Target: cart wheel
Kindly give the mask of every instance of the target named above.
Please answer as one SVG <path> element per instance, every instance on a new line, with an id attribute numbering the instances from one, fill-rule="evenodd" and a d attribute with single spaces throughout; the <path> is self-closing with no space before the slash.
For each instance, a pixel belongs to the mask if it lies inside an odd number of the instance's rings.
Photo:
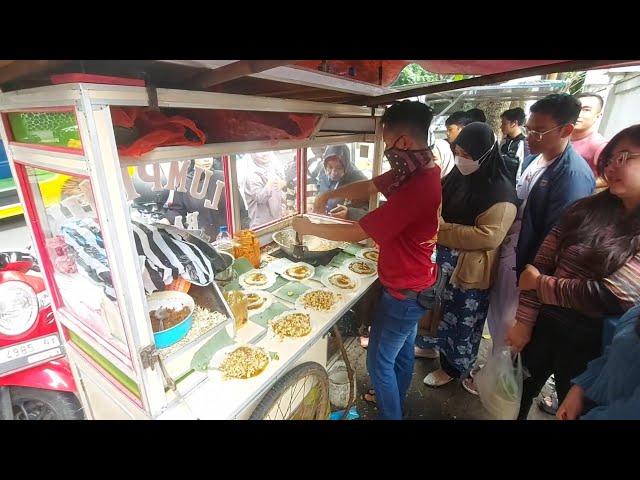
<path id="1" fill-rule="evenodd" d="M 319 364 L 315 362 L 308 362 L 297 366 L 285 374 L 262 399 L 250 417 L 251 420 L 327 420 L 330 412 L 329 395 L 329 382 L 326 370 Z"/>

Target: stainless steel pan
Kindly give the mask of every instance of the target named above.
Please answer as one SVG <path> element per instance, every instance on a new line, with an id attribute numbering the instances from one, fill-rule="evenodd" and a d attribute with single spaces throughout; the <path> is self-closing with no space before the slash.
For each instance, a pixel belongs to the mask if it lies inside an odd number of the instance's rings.
<path id="1" fill-rule="evenodd" d="M 328 254 L 328 252 L 334 252 L 345 244 L 341 242 L 332 241 L 309 235 L 303 235 L 304 255 L 304 259 L 313 260 Z M 296 244 L 296 233 L 292 228 L 288 228 L 274 233 L 272 237 L 275 243 L 279 245 L 283 252 L 289 257 L 294 258 L 294 247 Z"/>

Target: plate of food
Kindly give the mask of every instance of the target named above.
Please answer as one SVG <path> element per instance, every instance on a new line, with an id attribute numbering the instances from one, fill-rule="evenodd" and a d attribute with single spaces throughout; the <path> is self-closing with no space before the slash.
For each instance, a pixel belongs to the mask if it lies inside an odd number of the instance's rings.
<path id="1" fill-rule="evenodd" d="M 299 262 L 297 263 L 293 263 L 288 266 L 282 270 L 281 275 L 284 278 L 291 281 L 301 281 L 312 277 L 315 273 L 315 269 L 313 266 L 303 262 Z"/>
<path id="2" fill-rule="evenodd" d="M 259 314 L 263 312 L 272 305 L 273 301 L 273 295 L 268 292 L 260 290 L 253 290 L 249 289 L 242 292 L 247 297 L 248 305 L 248 312 L 249 316 Z"/>
<path id="3" fill-rule="evenodd" d="M 300 310 L 307 311 L 314 311 L 320 313 L 331 313 L 336 310 L 343 299 L 343 295 L 327 289 L 314 289 L 306 292 L 299 296 L 295 303 L 295 307 Z"/>
<path id="4" fill-rule="evenodd" d="M 269 321 L 269 329 L 273 336 L 277 336 L 282 341 L 286 338 L 300 338 L 309 335 L 313 329 L 311 322 L 311 314 L 297 310 L 289 310 L 282 313 Z"/>
<path id="5" fill-rule="evenodd" d="M 331 271 L 326 273 L 322 276 L 321 283 L 328 289 L 337 293 L 352 293 L 358 290 L 361 284 L 360 279 L 354 274 L 341 271 Z"/>
<path id="6" fill-rule="evenodd" d="M 379 251 L 374 248 L 363 248 L 355 254 L 357 258 L 377 263 L 379 258 Z"/>
<path id="7" fill-rule="evenodd" d="M 377 274 L 377 265 L 371 261 L 358 259 L 352 259 L 344 262 L 342 270 L 343 269 L 345 272 L 355 274 L 361 278 L 371 277 Z"/>
<path id="8" fill-rule="evenodd" d="M 267 367 L 270 361 L 270 356 L 268 351 L 263 348 L 247 344 L 235 344 L 223 348 L 217 351 L 213 356 L 209 364 L 210 369 L 222 374 L 223 380 L 236 379 L 246 380 L 260 375 Z"/>
<path id="9" fill-rule="evenodd" d="M 275 282 L 277 277 L 274 272 L 254 269 L 242 274 L 238 279 L 241 286 L 245 289 L 257 289 L 262 290 L 270 288 Z"/>

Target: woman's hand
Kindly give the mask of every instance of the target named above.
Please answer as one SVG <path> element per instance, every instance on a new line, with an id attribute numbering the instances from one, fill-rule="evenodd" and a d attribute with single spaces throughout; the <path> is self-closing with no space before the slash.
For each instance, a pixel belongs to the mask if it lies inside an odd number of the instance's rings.
<path id="1" fill-rule="evenodd" d="M 342 219 L 346 219 L 348 213 L 348 209 L 345 205 L 340 205 L 334 209 L 330 212 L 330 216 L 336 218 Z"/>
<path id="2" fill-rule="evenodd" d="M 532 265 L 527 264 L 524 271 L 521 274 L 519 278 L 519 282 L 518 286 L 520 290 L 536 290 L 537 280 L 540 275 L 541 275 L 538 269 Z"/>
<path id="3" fill-rule="evenodd" d="M 267 188 L 271 191 L 279 191 L 286 187 L 287 183 L 285 180 L 282 180 L 278 178 L 276 178 L 268 180 L 267 184 Z"/>
<path id="4" fill-rule="evenodd" d="M 531 339 L 532 333 L 532 327 L 520 322 L 515 322 L 515 323 L 508 332 L 505 339 L 505 344 L 511 346 L 511 351 L 518 354 L 528 344 Z"/>
<path id="5" fill-rule="evenodd" d="M 584 406 L 584 390 L 578 385 L 573 385 L 562 403 L 557 410 L 556 417 L 559 420 L 576 420 L 582 413 Z"/>

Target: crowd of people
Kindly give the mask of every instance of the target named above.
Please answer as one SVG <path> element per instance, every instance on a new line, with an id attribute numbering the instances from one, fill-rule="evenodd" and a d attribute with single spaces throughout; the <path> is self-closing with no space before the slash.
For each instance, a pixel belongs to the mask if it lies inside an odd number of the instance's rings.
<path id="1" fill-rule="evenodd" d="M 479 109 L 455 112 L 446 119 L 447 140 L 432 140 L 428 132 L 434 114 L 425 104 L 409 100 L 388 107 L 381 121 L 389 171 L 370 180 L 354 165 L 348 144 L 309 149 L 307 184 L 315 184 L 314 212 L 352 221 L 346 224 L 316 224 L 305 218 L 295 218 L 292 225 L 298 232 L 341 241 L 372 239 L 380 249 L 379 279 L 384 289 L 368 334 L 367 366 L 372 388 L 364 394 L 365 400 L 377 405 L 379 419 L 400 419 L 405 416 L 404 403 L 417 358 L 439 359 L 440 366 L 424 378 L 425 386 L 436 389 L 457 380 L 469 394 L 479 395 L 474 376 L 482 369 L 477 356 L 486 322 L 495 352 L 506 347 L 518 355 L 529 374 L 524 381 L 518 419 L 525 419 L 546 382 L 555 386 L 555 391 L 539 405 L 562 420 L 585 418 L 640 418 L 640 269 L 640 125 L 629 126 L 607 141 L 595 128 L 605 102 L 595 92 L 576 95 L 552 94 L 534 103 L 527 114 L 522 108 L 507 109 L 500 117 L 501 142 Z M 271 152 L 246 155 L 246 168 L 239 183 L 243 228 L 254 228 L 277 221 L 295 207 L 297 169 L 280 163 Z M 216 210 L 203 205 L 214 193 L 210 190 L 201 201 L 176 190 L 167 215 L 169 221 L 197 210 L 206 233 L 214 237 L 227 218 L 224 193 Z M 214 170 L 209 190 L 225 179 L 220 159 L 194 161 L 186 182 L 203 181 L 194 168 Z M 369 212 L 369 197 L 379 191 L 387 200 L 378 208 Z M 424 318 L 440 323 L 429 331 L 418 327 Z M 438 304 L 441 318 L 431 318 Z"/>
<path id="2" fill-rule="evenodd" d="M 388 201 L 347 225 L 323 225 L 296 218 L 293 225 L 298 232 L 334 240 L 359 241 L 370 237 L 380 248 L 379 279 L 384 289 L 369 332 L 367 366 L 372 388 L 364 394 L 364 400 L 376 404 L 379 419 L 403 419 L 404 405 L 416 357 L 439 358 L 440 367 L 423 378 L 427 387 L 438 388 L 457 379 L 468 393 L 478 395 L 474 377 L 482 367 L 476 358 L 484 326 L 487 321 L 494 351 L 509 348 L 514 356 L 519 354 L 528 375 L 524 381 L 518 419 L 527 419 L 532 403 L 550 377 L 555 380 L 558 420 L 640 418 L 640 317 L 640 242 L 640 124 L 624 129 L 608 141 L 596 132 L 595 124 L 603 109 L 603 98 L 592 92 L 575 96 L 561 93 L 548 96 L 532 104 L 528 117 L 521 108 L 507 110 L 500 116 L 503 139 L 500 143 L 480 110 L 455 112 L 446 120 L 448 149 L 429 141 L 430 109 L 420 102 L 406 101 L 389 106 L 382 118 L 383 138 L 391 170 L 370 180 L 354 178 L 349 184 L 331 183 L 315 198 L 314 211 L 323 212 L 343 199 L 363 200 L 380 191 Z M 440 277 L 445 278 L 437 333 L 418 329 L 420 321 L 436 312 Z M 329 162 L 346 171 L 347 163 Z"/>

